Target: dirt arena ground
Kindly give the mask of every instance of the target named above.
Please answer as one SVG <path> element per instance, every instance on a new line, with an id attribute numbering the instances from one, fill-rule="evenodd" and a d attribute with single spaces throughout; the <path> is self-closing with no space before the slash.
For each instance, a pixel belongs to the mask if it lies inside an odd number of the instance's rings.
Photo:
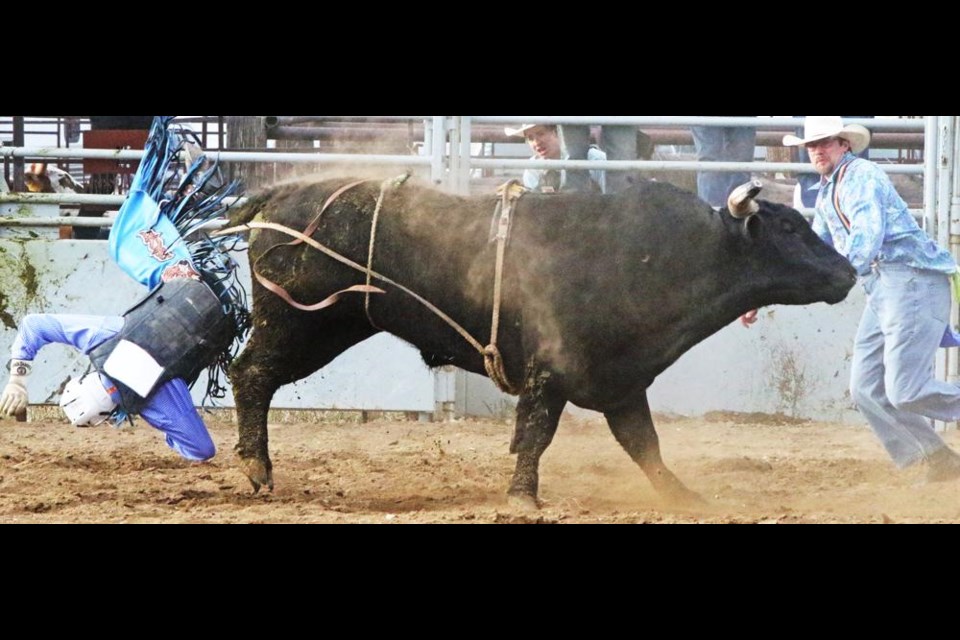
<path id="1" fill-rule="evenodd" d="M 184 462 L 164 445 L 159 433 L 141 421 L 135 427 L 78 429 L 55 418 L 19 423 L 0 420 L 0 523 L 577 523 L 960 523 L 960 482 L 923 485 L 923 467 L 897 472 L 867 428 L 823 423 L 783 423 L 768 416 L 716 415 L 698 419 L 657 419 L 665 461 L 692 488 L 702 494 L 707 504 L 693 509 L 664 503 L 618 445 L 602 421 L 564 416 L 556 438 L 541 463 L 541 512 L 531 514 L 510 508 L 505 494 L 515 458 L 507 453 L 512 427 L 505 422 L 468 420 L 422 424 L 393 414 L 362 424 L 358 414 L 327 415 L 323 422 L 280 418 L 269 427 L 276 485 L 275 492 L 255 494 L 234 462 L 235 427 L 226 417 L 208 421 L 220 453 L 209 463 Z M 945 439 L 960 447 L 960 432 L 948 431 Z"/>

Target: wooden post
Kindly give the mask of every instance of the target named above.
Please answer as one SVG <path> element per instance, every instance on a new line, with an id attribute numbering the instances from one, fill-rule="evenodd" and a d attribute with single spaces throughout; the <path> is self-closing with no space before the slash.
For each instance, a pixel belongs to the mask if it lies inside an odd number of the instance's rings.
<path id="1" fill-rule="evenodd" d="M 228 116 L 226 124 L 227 128 L 227 148 L 232 151 L 261 151 L 267 148 L 266 129 L 263 116 Z M 239 179 L 243 180 L 246 191 L 253 191 L 270 182 L 268 176 L 267 165 L 260 163 L 230 163 L 228 174 L 230 180 Z"/>
<path id="2" fill-rule="evenodd" d="M 24 192 L 26 189 L 24 177 L 24 157 L 13 158 L 13 165 L 12 192 Z M 25 120 L 24 116 L 13 116 L 12 124 L 13 126 L 13 138 L 12 143 L 14 147 L 23 147 L 25 143 Z"/>

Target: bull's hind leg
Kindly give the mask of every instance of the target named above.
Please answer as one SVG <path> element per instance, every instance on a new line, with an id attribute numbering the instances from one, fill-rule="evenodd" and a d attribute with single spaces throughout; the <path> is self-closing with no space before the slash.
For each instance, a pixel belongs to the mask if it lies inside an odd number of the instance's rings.
<path id="1" fill-rule="evenodd" d="M 618 442 L 645 473 L 657 491 L 672 501 L 685 504 L 698 503 L 703 502 L 699 495 L 686 487 L 665 465 L 661 456 L 659 441 L 653 422 L 645 392 L 642 392 L 640 402 L 635 406 L 614 412 L 605 412 L 605 416 L 612 432 Z"/>
<path id="2" fill-rule="evenodd" d="M 508 492 L 508 500 L 512 505 L 526 509 L 538 509 L 539 460 L 555 436 L 560 417 L 567 400 L 556 384 L 551 384 L 551 374 L 533 366 L 528 369 L 524 386 L 519 398 L 515 431 L 509 451 L 517 454 L 516 468 Z"/>
<path id="3" fill-rule="evenodd" d="M 355 325 L 318 321 L 318 315 L 285 317 L 261 328 L 255 328 L 245 348 L 231 366 L 230 375 L 237 410 L 239 439 L 235 449 L 240 458 L 242 468 L 256 491 L 263 485 L 273 491 L 272 463 L 268 452 L 267 418 L 271 399 L 280 386 L 300 380 L 323 367 L 348 348 L 373 335 L 375 331 L 368 325 Z"/>

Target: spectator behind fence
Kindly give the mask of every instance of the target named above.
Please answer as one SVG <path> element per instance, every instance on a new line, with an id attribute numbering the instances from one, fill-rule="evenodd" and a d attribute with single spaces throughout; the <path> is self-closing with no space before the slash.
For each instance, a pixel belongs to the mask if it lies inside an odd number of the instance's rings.
<path id="1" fill-rule="evenodd" d="M 754 158 L 756 138 L 756 128 L 735 126 L 695 126 L 691 129 L 698 159 L 702 162 L 752 162 Z M 714 172 L 702 171 L 697 173 L 697 188 L 699 197 L 715 208 L 726 206 L 729 195 L 737 187 L 749 181 L 751 177 L 749 172 Z"/>
<path id="2" fill-rule="evenodd" d="M 608 159 L 612 161 L 634 161 L 639 159 L 638 150 L 638 127 L 630 125 L 603 125 L 601 132 L 600 145 L 605 152 Z M 560 132 L 565 150 L 565 159 L 576 160 L 588 159 L 590 147 L 590 127 L 586 125 L 561 125 Z M 637 171 L 610 171 L 606 177 L 604 193 L 614 193 L 624 190 L 639 178 Z M 563 186 L 564 190 L 587 191 L 590 187 L 590 176 L 586 170 L 568 170 Z"/>
<path id="3" fill-rule="evenodd" d="M 523 137 L 534 152 L 530 160 L 559 160 L 562 156 L 562 147 L 557 125 L 522 124 L 519 128 L 504 128 L 505 133 L 509 136 Z M 523 174 L 523 185 L 528 189 L 548 193 L 557 192 L 563 187 L 566 171 L 557 169 L 526 169 Z M 590 181 L 586 190 L 593 191 L 603 191 L 605 180 L 605 172 L 598 170 L 589 171 Z M 606 160 L 606 154 L 595 146 L 590 146 L 585 157 L 589 160 Z"/>
<path id="4" fill-rule="evenodd" d="M 929 420 L 960 421 L 960 387 L 934 378 L 935 355 L 938 347 L 960 347 L 960 337 L 950 325 L 951 279 L 955 290 L 958 283 L 957 264 L 949 252 L 937 246 L 917 224 L 885 172 L 874 163 L 856 156 L 869 145 L 870 131 L 859 125 L 843 125 L 840 116 L 806 116 L 803 138 L 788 134 L 782 141 L 785 146 L 805 146 L 821 179 L 813 224 L 814 232 L 848 259 L 859 275 L 866 301 L 853 346 L 850 386 L 851 397 L 899 469 L 926 461 L 928 483 L 960 479 L 960 458 L 936 432 Z M 757 320 L 755 311 L 741 318 L 746 326 Z"/>
<path id="5" fill-rule="evenodd" d="M 810 209 L 815 207 L 821 179 L 816 173 L 798 174 L 793 204 L 794 208 L 799 209 L 805 208 Z M 807 164 L 810 160 L 809 154 L 803 146 L 798 146 L 798 162 Z M 865 159 L 869 159 L 869 147 L 856 155 Z M 874 116 L 841 116 L 841 118 L 874 118 Z M 797 136 L 802 135 L 802 128 L 797 129 Z M 792 116 L 796 118 L 802 118 L 805 116 Z"/>

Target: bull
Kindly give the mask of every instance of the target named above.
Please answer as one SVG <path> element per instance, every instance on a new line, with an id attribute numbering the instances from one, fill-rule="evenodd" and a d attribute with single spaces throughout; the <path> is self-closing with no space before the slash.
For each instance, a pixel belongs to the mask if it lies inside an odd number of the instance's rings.
<path id="1" fill-rule="evenodd" d="M 846 259 L 816 236 L 798 211 L 757 198 L 760 184 L 750 183 L 733 192 L 727 207 L 717 211 L 694 195 L 666 183 L 642 182 L 619 194 L 525 194 L 514 203 L 501 265 L 501 287 L 497 287 L 497 243 L 491 242 L 496 196 L 461 197 L 420 186 L 326 180 L 277 186 L 255 196 L 230 216 L 232 225 L 270 223 L 294 230 L 307 230 L 314 247 L 266 224 L 251 230 L 249 256 L 253 270 L 269 284 L 253 283 L 253 335 L 230 371 L 238 415 L 239 441 L 235 448 L 255 491 L 273 485 L 266 416 L 275 390 L 323 368 L 346 349 L 384 330 L 417 347 L 428 366 L 452 365 L 477 374 L 490 375 L 489 355 L 399 285 L 408 287 L 458 323 L 471 336 L 493 335 L 504 384 L 519 396 L 511 448 L 517 461 L 508 492 L 511 501 L 529 507 L 538 506 L 539 460 L 553 439 L 566 403 L 603 413 L 614 436 L 663 497 L 684 503 L 700 499 L 664 465 L 647 398 L 647 387 L 686 351 L 752 309 L 774 304 L 795 305 L 842 302 L 855 282 L 856 274 Z M 341 296 L 339 302 L 319 312 L 299 311 L 275 293 L 281 289 L 291 301 L 316 301 L 363 281 L 366 268 L 383 277 L 359 294 Z M 330 251 L 357 264 L 334 260 Z"/>

